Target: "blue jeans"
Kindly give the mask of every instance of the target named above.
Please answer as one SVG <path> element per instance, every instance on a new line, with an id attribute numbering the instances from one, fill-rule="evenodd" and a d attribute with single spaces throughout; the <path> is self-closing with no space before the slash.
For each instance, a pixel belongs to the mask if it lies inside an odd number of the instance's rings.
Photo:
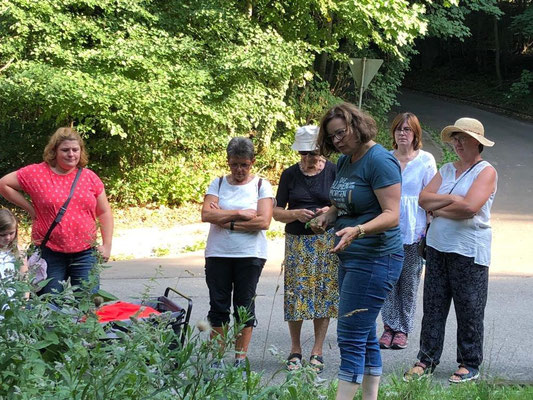
<path id="1" fill-rule="evenodd" d="M 40 295 L 55 292 L 63 292 L 63 285 L 59 282 L 64 281 L 70 278 L 71 285 L 79 286 L 89 280 L 89 274 L 93 267 L 97 264 L 96 249 L 92 248 L 76 253 L 67 253 L 55 252 L 44 246 L 41 257 L 47 261 L 47 279 L 51 278 L 47 285 L 38 293 Z M 97 285 L 93 291 L 99 290 L 99 285 Z"/>
<path id="2" fill-rule="evenodd" d="M 380 376 L 382 372 L 382 363 L 376 330 L 376 320 L 387 295 L 400 276 L 403 263 L 403 253 L 399 253 L 381 257 L 351 258 L 340 256 L 341 262 L 339 269 L 339 286 L 340 290 L 339 315 L 337 326 L 337 340 L 341 355 L 341 363 L 338 378 L 341 380 L 361 384 L 364 375 Z M 353 312 L 356 310 L 365 310 L 360 312 Z"/>

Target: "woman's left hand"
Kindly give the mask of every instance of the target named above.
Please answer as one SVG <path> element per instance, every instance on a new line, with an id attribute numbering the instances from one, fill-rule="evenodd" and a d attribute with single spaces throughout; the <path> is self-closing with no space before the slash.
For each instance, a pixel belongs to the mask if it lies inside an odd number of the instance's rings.
<path id="1" fill-rule="evenodd" d="M 345 250 L 360 233 L 358 227 L 347 227 L 335 233 L 336 236 L 340 237 L 340 241 L 337 244 L 331 251 L 333 253 L 337 253 Z"/>

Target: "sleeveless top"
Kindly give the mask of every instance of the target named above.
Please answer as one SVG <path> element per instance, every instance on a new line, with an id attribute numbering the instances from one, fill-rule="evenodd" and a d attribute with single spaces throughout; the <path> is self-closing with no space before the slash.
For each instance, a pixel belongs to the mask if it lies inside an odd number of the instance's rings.
<path id="1" fill-rule="evenodd" d="M 490 211 L 496 192 L 496 188 L 481 209 L 472 218 L 456 220 L 443 217 L 435 217 L 431 223 L 427 236 L 427 245 L 432 247 L 441 252 L 456 253 L 468 257 L 473 257 L 476 264 L 490 266 L 492 232 L 490 222 Z M 492 165 L 486 161 L 482 161 L 478 164 L 463 177 L 464 173 L 456 179 L 455 177 L 456 169 L 452 163 L 445 164 L 439 171 L 442 177 L 442 182 L 437 194 L 447 194 L 456 182 L 461 179 L 451 193 L 464 197 L 482 170 Z"/>

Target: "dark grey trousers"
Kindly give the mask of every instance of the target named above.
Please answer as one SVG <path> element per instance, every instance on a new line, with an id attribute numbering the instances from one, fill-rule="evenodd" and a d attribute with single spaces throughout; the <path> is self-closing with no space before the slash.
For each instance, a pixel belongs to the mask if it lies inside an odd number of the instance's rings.
<path id="1" fill-rule="evenodd" d="M 457 362 L 478 369 L 483 359 L 484 313 L 487 300 L 488 286 L 488 267 L 475 264 L 473 257 L 467 257 L 454 253 L 446 253 L 440 252 L 428 246 L 427 250 L 426 271 L 424 283 L 423 302 L 423 316 L 420 341 L 419 360 L 432 368 L 439 364 L 443 348 L 446 322 L 452 299 L 453 299 L 457 320 Z"/>

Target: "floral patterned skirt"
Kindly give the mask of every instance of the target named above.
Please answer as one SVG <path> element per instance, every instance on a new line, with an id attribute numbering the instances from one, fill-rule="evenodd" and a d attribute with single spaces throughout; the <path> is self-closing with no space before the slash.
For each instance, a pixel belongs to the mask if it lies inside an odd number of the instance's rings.
<path id="1" fill-rule="evenodd" d="M 321 318 L 337 318 L 339 293 L 338 282 L 338 268 L 339 260 L 337 255 L 329 252 L 334 246 L 334 238 L 332 230 L 322 235 L 296 235 L 286 234 L 284 270 L 284 316 L 286 321 L 311 320 Z"/>

